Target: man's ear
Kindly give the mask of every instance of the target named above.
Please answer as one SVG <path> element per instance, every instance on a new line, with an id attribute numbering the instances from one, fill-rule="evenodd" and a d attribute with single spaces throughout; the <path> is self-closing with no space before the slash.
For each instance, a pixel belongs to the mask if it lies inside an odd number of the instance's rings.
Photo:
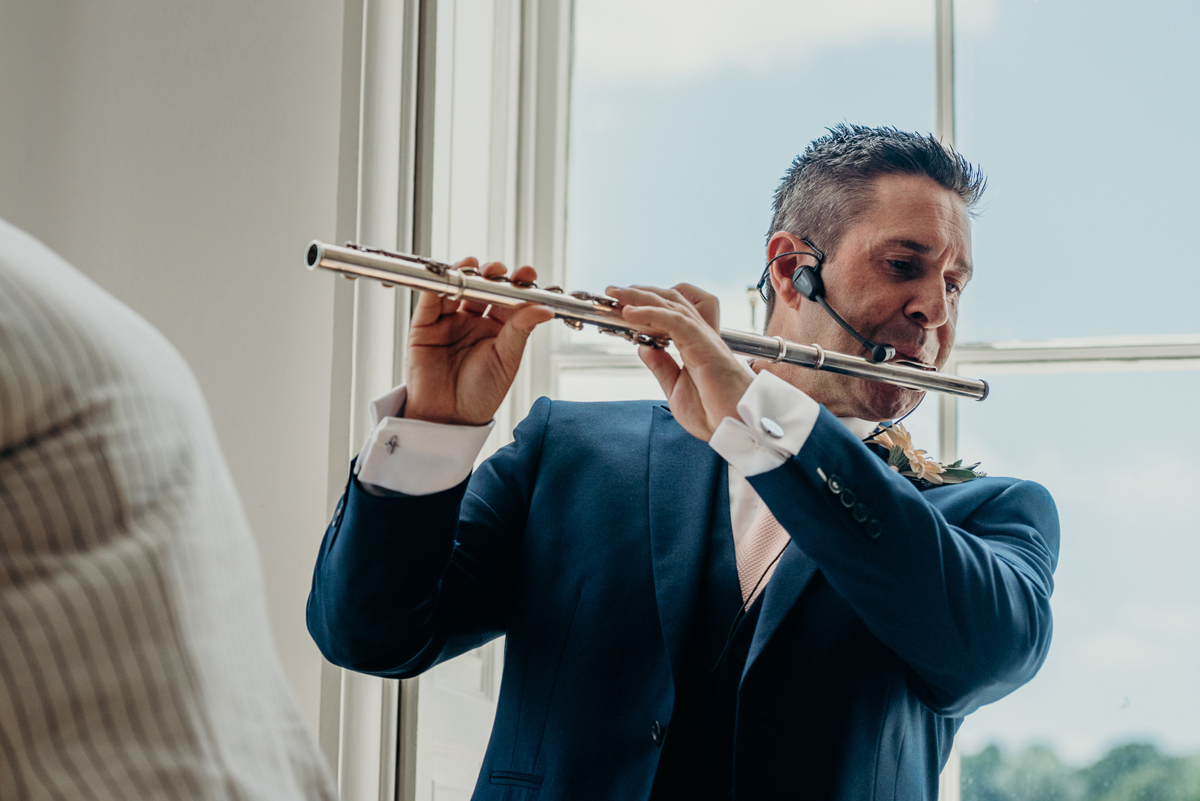
<path id="1" fill-rule="evenodd" d="M 796 289 L 792 282 L 793 274 L 800 264 L 797 256 L 783 256 L 772 262 L 770 268 L 770 278 L 776 297 L 776 302 L 796 310 L 805 299 Z M 796 251 L 807 251 L 811 249 L 800 239 L 789 233 L 780 231 L 774 234 L 768 242 L 767 255 L 768 260 L 773 259 L 780 254 Z"/>

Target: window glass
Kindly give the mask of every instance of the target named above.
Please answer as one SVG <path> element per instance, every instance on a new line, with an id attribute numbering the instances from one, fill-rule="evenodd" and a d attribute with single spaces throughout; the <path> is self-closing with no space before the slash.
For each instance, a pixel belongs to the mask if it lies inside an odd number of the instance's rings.
<path id="1" fill-rule="evenodd" d="M 574 401 L 605 401 L 639 399 L 664 400 L 664 394 L 657 381 L 647 368 L 569 368 L 560 371 L 557 398 Z"/>
<path id="2" fill-rule="evenodd" d="M 966 364 L 962 370 L 991 380 L 992 394 L 984 403 L 960 403 L 960 453 L 993 475 L 1012 475 L 1039 481 L 1052 492 L 1061 517 L 1061 555 L 1053 598 L 1054 636 L 1049 657 L 1037 677 L 1012 695 L 969 716 L 960 731 L 964 799 L 1178 799 L 1200 797 L 1200 586 L 1200 492 L 1196 491 L 1195 448 L 1191 438 L 1200 371 L 1038 375 L 989 375 Z"/>
<path id="3" fill-rule="evenodd" d="M 1193 299 L 1200 294 L 1200 275 L 1189 235 L 1200 211 L 1195 188 L 1200 179 L 1200 4 L 1193 0 L 1134 3 L 1115 0 L 956 0 L 956 141 L 962 153 L 982 166 L 990 179 L 982 213 L 974 228 L 975 279 L 963 298 L 962 341 L 1196 332 L 1200 326 Z"/>
<path id="4" fill-rule="evenodd" d="M 735 4 L 698 0 L 576 0 L 570 155 L 568 288 L 601 291 L 610 284 L 672 285 L 687 281 L 722 297 L 724 327 L 749 328 L 751 323 L 746 291 L 761 275 L 773 190 L 792 159 L 825 128 L 843 121 L 929 131 L 933 126 L 933 9 L 931 0 L 853 0 L 833 4 L 816 0 L 748 0 Z M 619 347 L 592 334 L 573 339 Z"/>

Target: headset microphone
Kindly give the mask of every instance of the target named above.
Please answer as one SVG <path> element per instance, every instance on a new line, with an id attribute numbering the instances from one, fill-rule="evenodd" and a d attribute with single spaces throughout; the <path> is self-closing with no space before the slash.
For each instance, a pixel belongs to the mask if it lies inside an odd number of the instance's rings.
<path id="1" fill-rule="evenodd" d="M 828 304 L 823 294 L 819 294 L 813 299 L 820 304 L 831 317 L 837 323 L 863 345 L 870 354 L 873 361 L 878 362 L 889 361 L 895 357 L 896 353 L 894 346 L 875 343 L 861 335 L 847 324 Z"/>
<path id="2" fill-rule="evenodd" d="M 809 255 L 817 258 L 817 264 L 811 267 L 806 265 L 799 267 L 792 275 L 792 283 L 797 292 L 809 300 L 819 303 L 834 321 L 858 341 L 870 354 L 873 361 L 878 362 L 890 361 L 896 354 L 896 348 L 891 345 L 875 343 L 861 335 L 850 326 L 830 307 L 825 298 L 825 292 L 819 270 L 824 259 L 824 253 L 805 238 L 803 242 L 816 252 L 792 251 L 778 254 L 768 262 L 768 273 L 771 262 L 783 256 L 792 255 Z"/>

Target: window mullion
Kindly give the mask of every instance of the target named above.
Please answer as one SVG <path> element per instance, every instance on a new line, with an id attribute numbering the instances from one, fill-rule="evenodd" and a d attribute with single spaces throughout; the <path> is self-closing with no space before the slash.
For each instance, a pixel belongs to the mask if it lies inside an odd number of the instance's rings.
<path id="1" fill-rule="evenodd" d="M 946 145 L 953 147 L 955 143 L 954 54 L 953 0 L 934 0 L 935 10 L 935 129 L 938 139 Z"/>

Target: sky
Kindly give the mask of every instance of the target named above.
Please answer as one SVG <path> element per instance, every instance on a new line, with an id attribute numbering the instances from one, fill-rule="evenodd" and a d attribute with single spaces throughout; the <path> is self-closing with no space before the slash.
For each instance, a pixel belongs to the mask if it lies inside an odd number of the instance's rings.
<path id="1" fill-rule="evenodd" d="M 736 5 L 705 0 L 577 0 L 569 197 L 569 288 L 596 290 L 619 283 L 693 283 L 722 297 L 723 326 L 750 328 L 746 288 L 759 279 L 774 187 L 795 154 L 827 127 L 843 121 L 929 131 L 934 127 L 933 0 L 744 0 Z M 988 174 L 989 187 L 973 229 L 976 276 L 964 294 L 958 341 L 1200 333 L 1200 272 L 1189 249 L 1200 208 L 1200 4 L 1194 0 L 1132 4 L 1107 0 L 958 0 L 956 6 L 956 144 Z M 1070 760 L 1085 761 L 1128 739 L 1148 739 L 1180 754 L 1200 751 L 1200 590 L 1192 577 L 1200 566 L 1200 494 L 1191 489 L 1194 464 L 1181 428 L 1200 392 L 1200 372 L 990 376 L 993 393 L 986 403 L 961 405 L 960 453 L 990 472 L 1039 479 L 1057 496 L 1063 523 L 1063 553 L 1055 601 L 1057 639 L 1039 679 L 967 721 L 960 740 L 968 754 L 993 740 L 1014 746 L 1047 742 Z M 576 397 L 657 394 L 650 376 L 564 376 L 563 393 Z M 927 402 L 912 425 L 919 446 L 936 453 L 936 406 Z M 1138 413 L 1149 397 L 1154 414 Z"/>
<path id="2" fill-rule="evenodd" d="M 1060 755 L 1078 763 L 1089 761 L 1111 745 L 1135 739 L 1152 741 L 1175 753 L 1200 753 L 1200 586 L 1195 579 L 1200 562 L 1200 495 L 1195 486 L 1195 459 L 1186 424 L 1200 395 L 1200 371 L 1038 375 L 982 375 L 993 383 L 993 395 L 982 404 L 960 403 L 960 451 L 995 475 L 1015 475 L 1040 482 L 1052 491 L 1060 512 L 1062 543 L 1054 597 L 1055 633 L 1050 655 L 1040 674 L 1022 690 L 966 719 L 959 744 L 970 754 L 994 739 L 1014 747 L 1040 741 L 1054 745 Z M 1137 411 L 1147 398 L 1153 398 L 1153 414 Z M 1063 403 L 1046 403 L 1047 398 L 1065 399 Z"/>

